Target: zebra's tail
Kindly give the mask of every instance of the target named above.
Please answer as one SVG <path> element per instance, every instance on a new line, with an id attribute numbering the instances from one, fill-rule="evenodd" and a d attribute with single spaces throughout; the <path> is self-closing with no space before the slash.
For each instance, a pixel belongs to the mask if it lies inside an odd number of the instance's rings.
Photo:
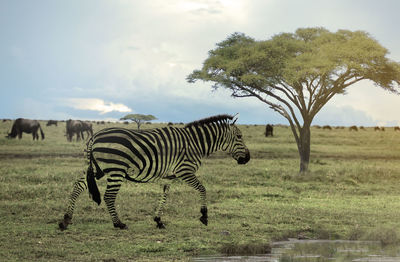
<path id="1" fill-rule="evenodd" d="M 45 137 L 45 135 L 40 125 L 39 124 L 40 133 L 41 131 L 41 135 L 42 141 Z"/>
<path id="2" fill-rule="evenodd" d="M 87 155 L 89 162 L 89 164 L 86 177 L 89 193 L 94 201 L 99 205 L 100 205 L 101 201 L 100 193 L 96 182 L 96 179 L 92 164 L 94 163 L 97 166 L 94 159 L 93 158 L 92 150 L 93 138 L 88 141 L 87 151 Z"/>

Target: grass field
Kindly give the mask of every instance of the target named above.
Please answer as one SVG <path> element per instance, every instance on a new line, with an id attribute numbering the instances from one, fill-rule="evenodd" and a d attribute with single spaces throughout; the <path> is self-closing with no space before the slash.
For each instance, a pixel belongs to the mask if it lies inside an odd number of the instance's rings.
<path id="1" fill-rule="evenodd" d="M 385 132 L 376 132 L 370 127 L 365 131 L 351 132 L 347 129 L 324 130 L 313 128 L 312 132 L 310 172 L 302 176 L 298 175 L 299 163 L 297 150 L 291 131 L 284 127 L 275 127 L 274 137 L 263 137 L 264 126 L 239 126 L 252 157 L 247 165 L 240 166 L 231 158 L 222 153 L 218 153 L 205 160 L 198 173 L 199 178 L 207 189 L 209 216 L 209 225 L 204 227 L 198 219 L 200 204 L 197 192 L 179 182 L 172 185 L 163 218 L 166 225 L 165 231 L 157 229 L 153 220 L 153 214 L 162 190 L 160 184 L 137 184 L 125 182 L 117 198 L 117 209 L 123 222 L 129 226 L 128 230 L 114 229 L 104 203 L 98 206 L 83 193 L 77 204 L 72 224 L 66 232 L 58 230 L 58 222 L 63 218 L 73 182 L 82 175 L 85 165 L 83 154 L 84 142 L 66 142 L 65 123 L 48 127 L 42 121 L 42 126 L 46 135 L 46 140 L 32 141 L 32 136 L 25 134 L 21 140 L 5 139 L 6 132 L 10 130 L 12 122 L 1 122 L 0 130 L 0 261 L 92 261 L 189 260 L 193 256 L 222 253 L 233 254 L 267 253 L 271 241 L 294 237 L 324 239 L 349 239 L 378 240 L 385 244 L 398 244 L 400 239 L 400 134 L 387 127 Z M 120 124 L 95 125 L 95 131 L 108 126 L 127 126 Z M 105 181 L 99 180 L 100 192 L 104 191 Z M 163 124 L 142 125 L 148 128 L 159 127 Z M 132 123 L 129 128 L 137 128 Z"/>

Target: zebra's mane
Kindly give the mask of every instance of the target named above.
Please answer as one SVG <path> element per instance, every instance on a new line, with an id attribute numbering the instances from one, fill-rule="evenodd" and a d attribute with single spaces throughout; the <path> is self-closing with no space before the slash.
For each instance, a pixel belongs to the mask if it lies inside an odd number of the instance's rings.
<path id="1" fill-rule="evenodd" d="M 197 126 L 202 125 L 219 121 L 228 120 L 228 119 L 231 120 L 233 119 L 233 116 L 225 114 L 221 114 L 223 115 L 218 115 L 206 118 L 191 122 L 186 124 L 185 127 Z"/>

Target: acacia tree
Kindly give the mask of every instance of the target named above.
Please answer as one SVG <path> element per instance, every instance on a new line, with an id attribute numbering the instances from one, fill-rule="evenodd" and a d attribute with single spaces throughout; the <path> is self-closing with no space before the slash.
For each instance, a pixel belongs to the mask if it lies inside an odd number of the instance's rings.
<path id="1" fill-rule="evenodd" d="M 241 33 L 234 33 L 225 40 L 216 44 L 216 48 L 208 52 L 209 56 L 204 62 L 201 70 L 194 70 L 186 79 L 192 83 L 198 80 L 214 82 L 213 88 L 225 88 L 231 90 L 233 97 L 256 97 L 288 120 L 296 142 L 300 158 L 300 173 L 307 171 L 310 158 L 310 128 L 313 118 L 332 97 L 337 94 L 344 94 L 348 86 L 363 80 L 372 80 L 375 85 L 396 94 L 400 83 L 400 64 L 387 58 L 388 50 L 382 46 L 366 32 L 356 31 L 340 30 L 334 33 L 322 28 L 300 28 L 294 33 L 282 33 L 274 36 L 269 40 L 257 41 Z"/>
<path id="2" fill-rule="evenodd" d="M 139 130 L 141 125 L 144 121 L 150 121 L 158 119 L 156 117 L 152 115 L 134 114 L 129 114 L 125 116 L 119 119 L 122 120 L 130 120 L 136 123 L 138 128 Z"/>

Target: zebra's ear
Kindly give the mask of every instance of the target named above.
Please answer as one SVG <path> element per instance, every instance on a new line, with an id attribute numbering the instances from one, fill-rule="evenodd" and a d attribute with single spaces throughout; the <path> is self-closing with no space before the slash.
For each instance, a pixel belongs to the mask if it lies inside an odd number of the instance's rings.
<path id="1" fill-rule="evenodd" d="M 239 117 L 239 113 L 236 113 L 233 117 L 231 124 L 232 125 L 234 125 L 238 119 Z"/>

